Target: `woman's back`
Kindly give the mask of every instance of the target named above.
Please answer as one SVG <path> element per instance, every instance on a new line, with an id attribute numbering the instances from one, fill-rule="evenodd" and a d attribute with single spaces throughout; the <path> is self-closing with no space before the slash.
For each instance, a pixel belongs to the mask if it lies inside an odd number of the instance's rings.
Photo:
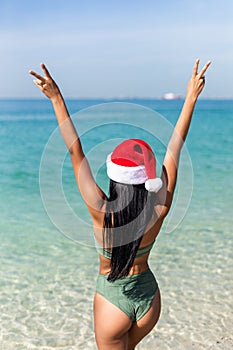
<path id="1" fill-rule="evenodd" d="M 137 274 L 142 272 L 148 269 L 148 260 L 150 252 L 154 245 L 157 237 L 161 228 L 165 216 L 161 215 L 159 216 L 157 212 L 157 208 L 155 205 L 154 211 L 141 240 L 133 265 L 130 270 L 129 275 Z M 99 213 L 99 217 L 95 219 L 93 223 L 96 242 L 97 251 L 99 254 L 100 268 L 99 270 L 100 274 L 108 274 L 111 269 L 111 249 L 106 249 L 107 253 L 103 254 L 104 249 L 103 244 L 102 234 L 104 226 L 104 220 L 106 204 Z M 160 213 L 162 208 L 160 204 Z M 161 211 L 165 213 L 165 210 Z"/>

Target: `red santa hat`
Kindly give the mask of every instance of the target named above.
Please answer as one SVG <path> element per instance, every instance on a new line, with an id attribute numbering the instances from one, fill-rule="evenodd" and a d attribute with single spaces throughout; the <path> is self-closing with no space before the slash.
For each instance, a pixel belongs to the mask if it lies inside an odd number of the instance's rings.
<path id="1" fill-rule="evenodd" d="M 124 141 L 116 147 L 112 153 L 108 156 L 106 161 L 108 177 L 114 181 L 125 184 L 130 184 L 135 185 L 145 183 L 145 188 L 150 192 L 158 192 L 163 184 L 161 179 L 156 177 L 156 160 L 153 152 L 151 148 L 145 141 L 137 139 L 129 139 Z"/>

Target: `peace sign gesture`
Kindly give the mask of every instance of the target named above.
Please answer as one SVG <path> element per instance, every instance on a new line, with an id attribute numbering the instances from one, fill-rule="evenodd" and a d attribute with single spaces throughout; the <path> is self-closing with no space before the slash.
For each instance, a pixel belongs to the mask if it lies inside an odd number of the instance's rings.
<path id="1" fill-rule="evenodd" d="M 60 94 L 60 91 L 57 85 L 51 76 L 48 70 L 44 64 L 41 64 L 41 67 L 44 73 L 44 77 L 37 73 L 31 70 L 28 72 L 32 75 L 38 79 L 34 80 L 33 81 L 39 88 L 48 98 L 52 99 Z"/>
<path id="2" fill-rule="evenodd" d="M 198 58 L 195 62 L 192 76 L 188 84 L 186 97 L 191 97 L 195 99 L 196 100 L 203 89 L 205 84 L 205 78 L 204 74 L 207 70 L 209 66 L 211 63 L 209 60 L 201 70 L 199 74 L 198 72 L 198 68 L 200 60 Z"/>

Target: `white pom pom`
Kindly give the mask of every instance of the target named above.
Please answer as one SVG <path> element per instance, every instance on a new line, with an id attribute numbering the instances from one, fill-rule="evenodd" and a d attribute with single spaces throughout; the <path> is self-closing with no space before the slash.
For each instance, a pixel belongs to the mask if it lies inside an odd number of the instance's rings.
<path id="1" fill-rule="evenodd" d="M 155 178 L 157 179 L 148 179 L 145 183 L 145 187 L 147 191 L 151 192 L 155 192 L 157 193 L 161 188 L 163 184 L 162 180 L 159 178 Z"/>

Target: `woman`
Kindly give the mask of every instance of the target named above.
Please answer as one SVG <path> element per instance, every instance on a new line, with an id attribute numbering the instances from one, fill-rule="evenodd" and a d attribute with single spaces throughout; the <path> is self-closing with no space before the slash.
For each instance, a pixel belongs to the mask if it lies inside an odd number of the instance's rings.
<path id="1" fill-rule="evenodd" d="M 99 350 L 133 350 L 138 343 L 151 331 L 159 319 L 160 311 L 160 293 L 156 280 L 148 266 L 148 259 L 150 251 L 171 206 L 176 183 L 180 153 L 188 132 L 195 104 L 199 95 L 204 88 L 205 80 L 204 74 L 209 66 L 209 60 L 198 74 L 199 60 L 196 60 L 191 78 L 188 84 L 185 102 L 168 146 L 163 165 L 161 179 L 156 178 L 156 161 L 151 148 L 145 141 L 132 139 L 123 142 L 115 148 L 107 160 L 107 170 L 110 180 L 109 199 L 96 183 L 93 177 L 79 138 L 71 120 L 61 93 L 44 64 L 41 65 L 44 76 L 30 70 L 30 74 L 36 77 L 35 83 L 44 94 L 51 100 L 63 138 L 69 151 L 78 187 L 90 213 L 94 228 L 99 255 L 100 267 L 94 300 L 94 318 L 96 342 Z"/>

